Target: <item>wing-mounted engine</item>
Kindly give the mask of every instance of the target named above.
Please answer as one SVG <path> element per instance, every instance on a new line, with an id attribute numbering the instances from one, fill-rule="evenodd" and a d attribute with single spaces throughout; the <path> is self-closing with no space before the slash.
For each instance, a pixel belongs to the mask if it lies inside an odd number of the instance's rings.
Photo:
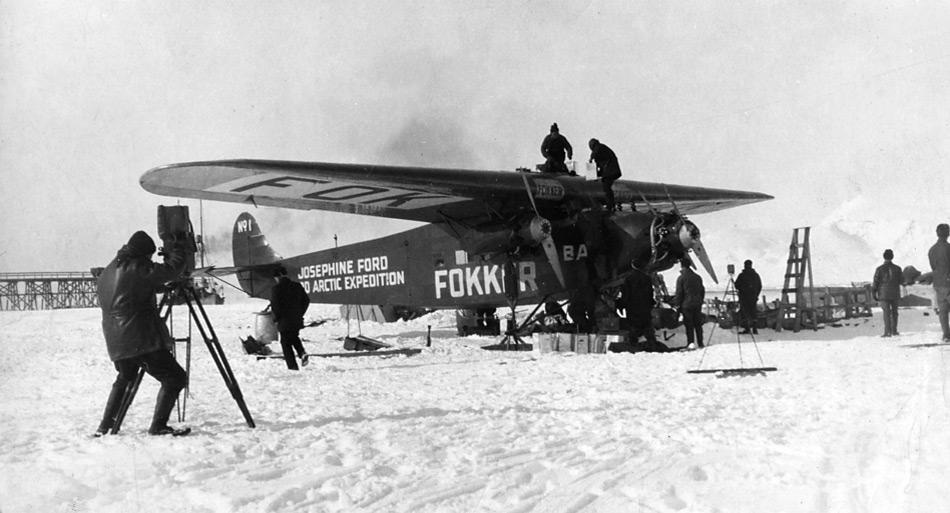
<path id="1" fill-rule="evenodd" d="M 526 194 L 532 206 L 533 214 L 522 214 L 507 222 L 504 228 L 492 230 L 487 235 L 484 231 L 472 230 L 466 230 L 461 233 L 459 238 L 466 250 L 472 253 L 490 253 L 503 252 L 508 254 L 510 258 L 514 258 L 523 251 L 540 247 L 544 253 L 562 287 L 566 284 L 561 264 L 552 234 L 553 230 L 551 222 L 540 213 L 531 188 L 526 176 L 522 175 Z"/>
<path id="2" fill-rule="evenodd" d="M 544 240 L 550 237 L 552 232 L 552 227 L 550 221 L 539 216 L 534 216 L 522 224 L 516 235 L 520 244 L 529 245 L 535 245 L 542 244 Z"/>
<path id="3" fill-rule="evenodd" d="M 497 224 L 475 228 L 463 228 L 456 226 L 451 227 L 466 251 L 472 254 L 518 253 L 524 248 L 535 247 L 539 245 L 547 238 L 551 236 L 552 228 L 550 221 L 538 216 L 525 215 L 503 224 Z"/>
<path id="4" fill-rule="evenodd" d="M 637 212 L 614 218 L 608 219 L 608 234 L 617 249 L 614 254 L 619 267 L 625 267 L 628 263 L 647 272 L 660 272 L 671 268 L 692 250 L 714 282 L 718 282 L 702 242 L 699 228 L 693 223 L 677 212 L 663 212 L 641 213 Z"/>

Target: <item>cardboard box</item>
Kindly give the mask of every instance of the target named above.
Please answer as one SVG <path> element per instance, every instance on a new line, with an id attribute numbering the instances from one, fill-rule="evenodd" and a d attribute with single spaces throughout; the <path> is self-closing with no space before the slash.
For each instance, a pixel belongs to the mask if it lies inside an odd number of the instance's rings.
<path id="1" fill-rule="evenodd" d="M 594 333 L 534 333 L 534 343 L 539 353 L 561 353 L 574 352 L 578 354 L 603 354 L 607 352 L 607 347 L 612 342 L 622 342 L 623 337 L 618 335 L 601 335 Z"/>
<path id="2" fill-rule="evenodd" d="M 554 346 L 554 351 L 561 352 L 569 352 L 574 350 L 574 344 L 573 335 L 568 333 L 556 333 L 556 342 Z"/>
<path id="3" fill-rule="evenodd" d="M 536 333 L 534 336 L 536 346 L 541 353 L 558 352 L 574 352 L 578 354 L 602 354 L 606 352 L 608 341 L 608 337 L 604 335 L 580 333 L 581 334 L 563 333 Z"/>
<path id="4" fill-rule="evenodd" d="M 575 352 L 578 354 L 589 354 L 589 344 L 591 336 L 587 334 L 578 334 L 573 336 L 574 340 Z"/>
<path id="5" fill-rule="evenodd" d="M 541 353 L 548 353 L 553 352 L 555 347 L 557 334 L 555 333 L 534 333 L 535 345 Z"/>
<path id="6" fill-rule="evenodd" d="M 606 353 L 607 344 L 607 336 L 598 334 L 596 335 L 592 335 L 590 340 L 589 351 L 590 353 L 601 354 Z"/>

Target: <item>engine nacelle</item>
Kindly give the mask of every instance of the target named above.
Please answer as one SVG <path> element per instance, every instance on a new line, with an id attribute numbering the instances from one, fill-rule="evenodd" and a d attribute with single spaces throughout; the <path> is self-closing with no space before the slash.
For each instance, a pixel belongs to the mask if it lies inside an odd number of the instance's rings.
<path id="1" fill-rule="evenodd" d="M 550 236 L 552 230 L 551 223 L 546 219 L 539 216 L 535 216 L 524 226 L 517 232 L 519 239 L 528 245 L 535 245 L 539 244 Z"/>

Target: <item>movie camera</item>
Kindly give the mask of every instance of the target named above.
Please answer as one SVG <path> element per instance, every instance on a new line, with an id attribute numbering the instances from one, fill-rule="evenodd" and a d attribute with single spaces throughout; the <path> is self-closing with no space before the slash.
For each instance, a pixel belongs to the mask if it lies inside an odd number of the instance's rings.
<path id="1" fill-rule="evenodd" d="M 186 255 L 186 264 L 183 276 L 189 276 L 195 269 L 195 258 L 198 248 L 192 224 L 190 220 L 188 207 L 179 205 L 173 206 L 165 206 L 159 205 L 157 212 L 157 224 L 159 236 L 164 246 L 159 253 L 163 255 L 166 248 L 179 247 L 184 248 Z"/>

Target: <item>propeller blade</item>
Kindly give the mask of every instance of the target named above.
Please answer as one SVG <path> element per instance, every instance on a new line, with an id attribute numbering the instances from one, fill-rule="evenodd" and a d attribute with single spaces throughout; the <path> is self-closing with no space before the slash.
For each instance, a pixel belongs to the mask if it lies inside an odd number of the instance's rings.
<path id="1" fill-rule="evenodd" d="M 540 214 L 537 208 L 534 197 L 529 184 L 527 178 L 526 174 L 522 174 L 523 181 L 528 195 L 531 203 L 536 215 L 540 218 Z"/>
<path id="2" fill-rule="evenodd" d="M 693 240 L 692 251 L 700 261 L 706 271 L 717 285 L 718 284 L 718 280 L 710 261 L 709 257 L 701 241 L 697 238 Z"/>
<path id="3" fill-rule="evenodd" d="M 562 288 L 566 288 L 566 284 L 558 256 L 556 247 L 549 231 L 547 231 L 546 235 L 540 242 L 544 250 L 548 260 L 554 271 Z M 526 175 L 522 174 L 524 184 L 531 203 L 536 215 L 536 219 L 542 219 L 538 210 Z"/>
<path id="4" fill-rule="evenodd" d="M 566 284 L 557 253 L 556 247 L 552 238 L 549 236 L 542 240 L 541 244 L 562 288 L 566 288 Z"/>

